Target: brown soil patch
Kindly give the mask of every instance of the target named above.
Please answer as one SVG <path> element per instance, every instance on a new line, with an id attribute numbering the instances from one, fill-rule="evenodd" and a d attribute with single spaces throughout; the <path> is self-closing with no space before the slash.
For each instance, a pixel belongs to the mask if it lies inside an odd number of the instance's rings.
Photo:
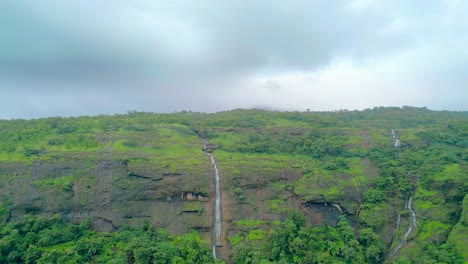
<path id="1" fill-rule="evenodd" d="M 363 139 L 363 147 L 367 149 L 373 148 L 376 144 L 373 138 L 369 135 L 368 131 L 361 131 L 361 136 Z"/>
<path id="2" fill-rule="evenodd" d="M 362 161 L 363 165 L 364 163 L 365 168 L 364 170 L 367 177 L 372 180 L 376 179 L 378 176 L 379 175 L 377 170 L 368 157 L 364 158 Z"/>

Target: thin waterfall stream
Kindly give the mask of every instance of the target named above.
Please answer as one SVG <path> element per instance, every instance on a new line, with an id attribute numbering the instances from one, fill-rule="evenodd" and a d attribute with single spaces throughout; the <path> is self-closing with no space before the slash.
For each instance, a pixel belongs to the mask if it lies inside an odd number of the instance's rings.
<path id="1" fill-rule="evenodd" d="M 220 180 L 219 171 L 215 159 L 213 155 L 207 151 L 207 143 L 205 140 L 203 149 L 206 155 L 210 157 L 212 167 L 214 168 L 215 176 L 214 183 L 215 181 L 215 201 L 213 219 L 213 224 L 214 234 L 212 250 L 213 250 L 213 257 L 218 258 L 220 257 L 217 254 L 216 247 L 221 247 L 221 226 L 222 222 L 221 215 L 221 199 Z"/>
<path id="2" fill-rule="evenodd" d="M 415 227 L 417 222 L 416 214 L 412 207 L 412 203 L 414 194 L 414 192 L 412 192 L 405 204 L 405 209 L 409 211 L 409 225 L 403 237 L 396 247 L 390 252 L 385 262 L 389 260 L 393 256 L 405 245 L 410 234 Z M 394 130 L 391 129 L 392 137 L 395 141 L 395 146 L 399 151 L 399 158 L 401 155 L 401 148 L 400 141 Z M 394 226 L 392 238 L 392 244 L 394 241 L 396 236 L 396 232 L 400 226 L 401 218 L 401 214 L 398 214 L 395 227 Z M 417 176 L 416 185 L 417 187 L 419 180 Z"/>
<path id="3" fill-rule="evenodd" d="M 410 214 L 409 218 L 410 222 L 410 223 L 402 239 L 396 247 L 392 250 L 388 256 L 388 259 L 395 255 L 401 248 L 402 246 L 406 244 L 408 237 L 416 225 L 417 219 L 416 220 L 416 215 L 413 209 L 412 208 L 412 203 L 413 193 L 411 193 L 411 194 L 407 201 L 405 205 L 405 209 L 409 210 Z M 399 213 L 397 220 L 397 224 L 394 230 L 394 234 L 395 234 L 397 229 L 398 229 L 400 222 L 401 216 Z"/>

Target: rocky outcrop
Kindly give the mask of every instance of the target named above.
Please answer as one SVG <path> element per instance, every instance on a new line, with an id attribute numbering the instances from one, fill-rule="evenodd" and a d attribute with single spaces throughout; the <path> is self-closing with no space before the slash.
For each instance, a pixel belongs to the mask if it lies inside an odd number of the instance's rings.
<path id="1" fill-rule="evenodd" d="M 203 223 L 210 223 L 205 213 L 188 217 L 178 214 L 184 208 L 186 200 L 208 201 L 206 194 L 195 192 L 187 192 L 185 199 L 178 199 L 178 194 L 185 190 L 185 186 L 192 185 L 193 181 L 191 176 L 178 173 L 167 173 L 163 176 L 164 167 L 157 167 L 149 161 L 140 161 L 139 165 L 148 174 L 142 174 L 135 172 L 128 172 L 128 164 L 122 163 L 120 158 L 106 157 L 97 160 L 94 156 L 81 153 L 71 153 L 49 160 L 37 160 L 31 164 L 4 162 L 0 164 L 0 187 L 0 201 L 9 201 L 8 221 L 19 221 L 26 214 L 34 214 L 42 216 L 51 216 L 59 212 L 64 219 L 77 223 L 87 218 L 91 219 L 95 229 L 105 231 L 115 230 L 124 224 L 137 225 L 149 220 L 156 226 L 163 227 L 175 233 L 185 232 L 194 226 L 205 228 Z M 193 186 L 195 190 L 201 187 Z"/>

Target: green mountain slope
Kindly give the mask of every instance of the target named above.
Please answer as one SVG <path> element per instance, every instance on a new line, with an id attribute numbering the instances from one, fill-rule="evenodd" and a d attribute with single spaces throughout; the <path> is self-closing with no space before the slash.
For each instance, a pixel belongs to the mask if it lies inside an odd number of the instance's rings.
<path id="1" fill-rule="evenodd" d="M 460 220 L 453 228 L 449 235 L 448 243 L 454 246 L 458 251 L 463 253 L 463 256 L 466 262 L 468 262 L 468 205 L 468 195 L 465 195 L 463 202 L 463 207 L 461 215 Z"/>
<path id="2" fill-rule="evenodd" d="M 468 191 L 467 151 L 468 147 L 468 112 L 437 112 L 414 107 L 392 108 L 381 107 L 363 111 L 317 112 L 274 112 L 259 110 L 236 110 L 211 114 L 186 112 L 163 114 L 131 112 L 125 115 L 27 120 L 0 120 L 0 215 L 3 223 L 20 223 L 25 215 L 30 214 L 40 217 L 50 217 L 59 212 L 65 221 L 77 224 L 88 219 L 95 230 L 117 232 L 128 225 L 137 227 L 149 223 L 157 228 L 163 228 L 176 235 L 183 235 L 194 228 L 204 240 L 210 241 L 214 206 L 213 168 L 209 158 L 203 151 L 203 142 L 208 141 L 207 150 L 214 154 L 221 177 L 222 205 L 222 247 L 217 250 L 227 262 L 280 263 L 346 262 L 357 263 L 378 263 L 382 261 L 400 263 L 452 263 L 460 260 L 461 253 L 466 257 L 466 249 L 461 242 L 468 237 L 463 227 L 462 202 Z M 412 219 L 411 210 L 404 208 L 410 197 L 415 216 L 415 227 L 408 232 Z M 308 244 L 303 242 L 310 239 L 328 241 L 324 244 Z M 395 147 L 396 139 L 400 140 L 400 147 Z"/>

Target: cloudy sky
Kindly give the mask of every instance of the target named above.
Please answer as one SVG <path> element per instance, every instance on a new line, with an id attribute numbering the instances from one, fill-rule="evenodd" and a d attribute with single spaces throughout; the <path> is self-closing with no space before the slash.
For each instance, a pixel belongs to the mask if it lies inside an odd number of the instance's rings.
<path id="1" fill-rule="evenodd" d="M 377 106 L 423 106 L 437 110 L 468 110 L 468 1 L 446 0 L 409 1 L 405 0 L 304 1 L 264 0 L 245 1 L 189 0 L 158 1 L 154 0 L 77 0 L 73 1 L 53 0 L 30 1 L 26 0 L 1 0 L 0 5 L 0 118 L 34 118 L 38 117 L 124 113 L 129 110 L 167 112 L 186 110 L 210 112 L 240 108 L 260 108 L 280 110 L 317 110 L 362 109 Z"/>

